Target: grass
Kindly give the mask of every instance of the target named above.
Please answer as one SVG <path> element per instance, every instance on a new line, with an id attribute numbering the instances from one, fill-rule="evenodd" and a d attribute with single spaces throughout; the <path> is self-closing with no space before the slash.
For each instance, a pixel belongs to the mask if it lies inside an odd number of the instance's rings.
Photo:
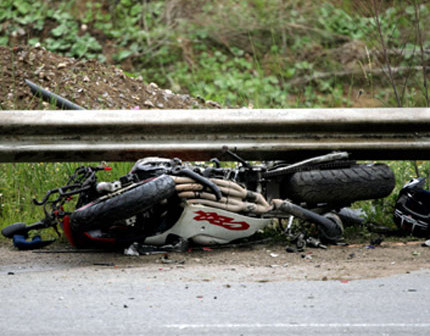
<path id="1" fill-rule="evenodd" d="M 0 163 L 0 228 L 15 222 L 22 222 L 31 223 L 42 219 L 44 216 L 42 207 L 33 205 L 33 198 L 41 200 L 48 190 L 62 186 L 67 182 L 68 178 L 79 165 L 91 165 L 91 163 Z M 98 175 L 100 180 L 113 181 L 126 174 L 133 165 L 127 162 L 115 162 L 110 164 L 112 171 L 100 172 Z"/>

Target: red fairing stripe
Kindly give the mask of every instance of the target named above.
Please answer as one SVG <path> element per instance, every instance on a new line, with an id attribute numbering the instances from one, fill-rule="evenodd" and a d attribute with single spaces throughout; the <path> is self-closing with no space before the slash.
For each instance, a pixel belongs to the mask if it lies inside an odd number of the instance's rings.
<path id="1" fill-rule="evenodd" d="M 78 209 L 74 210 L 76 211 L 80 211 L 89 207 L 95 204 L 93 203 L 95 202 L 91 202 L 83 206 Z"/>
<path id="2" fill-rule="evenodd" d="M 62 225 L 63 231 L 70 244 L 73 246 L 76 246 L 73 236 L 73 234 L 70 225 L 70 216 L 65 216 L 63 220 Z"/>
<path id="3" fill-rule="evenodd" d="M 226 229 L 236 231 L 247 230 L 250 226 L 249 224 L 243 221 L 234 221 L 234 218 L 229 217 L 225 216 L 219 215 L 215 212 L 205 212 L 200 210 L 193 212 L 198 215 L 193 218 L 196 221 L 206 221 L 214 225 L 220 226 Z"/>
<path id="4" fill-rule="evenodd" d="M 84 232 L 84 235 L 89 239 L 95 241 L 109 243 L 116 243 L 116 240 L 113 238 L 107 238 L 95 237 L 91 236 L 88 232 Z"/>

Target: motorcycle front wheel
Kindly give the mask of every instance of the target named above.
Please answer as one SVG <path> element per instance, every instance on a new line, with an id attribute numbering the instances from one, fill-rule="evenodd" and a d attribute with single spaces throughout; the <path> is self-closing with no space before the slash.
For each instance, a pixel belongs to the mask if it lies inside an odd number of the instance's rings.
<path id="1" fill-rule="evenodd" d="M 162 175 L 146 183 L 137 186 L 122 193 L 120 193 L 110 198 L 103 198 L 101 201 L 97 200 L 78 209 L 71 215 L 71 230 L 77 232 L 83 232 L 103 227 L 110 223 L 129 218 L 145 211 L 151 207 L 174 195 L 175 191 L 175 183 L 171 177 L 166 175 Z"/>

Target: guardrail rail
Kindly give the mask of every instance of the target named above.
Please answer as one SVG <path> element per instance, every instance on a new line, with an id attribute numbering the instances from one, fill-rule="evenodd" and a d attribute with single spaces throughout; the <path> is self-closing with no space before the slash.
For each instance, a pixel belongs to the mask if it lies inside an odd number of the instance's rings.
<path id="1" fill-rule="evenodd" d="M 221 155 L 225 145 L 246 159 L 253 160 L 284 159 L 293 161 L 333 151 L 349 151 L 355 159 L 377 160 L 400 159 L 418 159 L 425 160 L 430 157 L 430 108 L 382 108 L 354 109 L 235 109 L 205 110 L 96 110 L 74 111 L 0 111 L 0 162 L 87 161 L 131 161 L 147 156 L 179 157 L 184 160 L 207 160 Z"/>

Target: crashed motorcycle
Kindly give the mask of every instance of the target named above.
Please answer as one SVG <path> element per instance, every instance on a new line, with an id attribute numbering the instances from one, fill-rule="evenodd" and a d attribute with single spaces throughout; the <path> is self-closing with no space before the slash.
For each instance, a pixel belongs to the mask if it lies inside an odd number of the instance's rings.
<path id="1" fill-rule="evenodd" d="M 15 246 L 21 249 L 40 248 L 52 242 L 41 240 L 38 235 L 29 240 L 30 231 L 50 228 L 61 228 L 70 243 L 78 248 L 123 248 L 135 243 L 151 246 L 177 246 L 185 243 L 209 245 L 228 243 L 252 236 L 258 231 L 265 228 L 276 218 L 288 223 L 286 231 L 295 217 L 315 226 L 319 241 L 325 244 L 338 242 L 342 238 L 343 228 L 339 210 L 358 200 L 382 198 L 390 194 L 394 186 L 394 174 L 386 164 L 359 164 L 349 159 L 347 152 L 332 153 L 291 164 L 283 161 L 251 163 L 242 159 L 237 153 L 224 149 L 222 155 L 228 156 L 224 165 L 217 158 L 205 163 L 188 163 L 176 158 L 172 159 L 153 157 L 138 160 L 128 174 L 112 182 L 98 181 L 97 173 L 111 168 L 104 166 L 83 166 L 76 169 L 64 186 L 49 190 L 41 200 L 34 200 L 35 205 L 43 206 L 45 217 L 39 222 L 29 225 L 21 222 L 9 225 L 2 230 L 3 235 L 14 240 Z"/>

